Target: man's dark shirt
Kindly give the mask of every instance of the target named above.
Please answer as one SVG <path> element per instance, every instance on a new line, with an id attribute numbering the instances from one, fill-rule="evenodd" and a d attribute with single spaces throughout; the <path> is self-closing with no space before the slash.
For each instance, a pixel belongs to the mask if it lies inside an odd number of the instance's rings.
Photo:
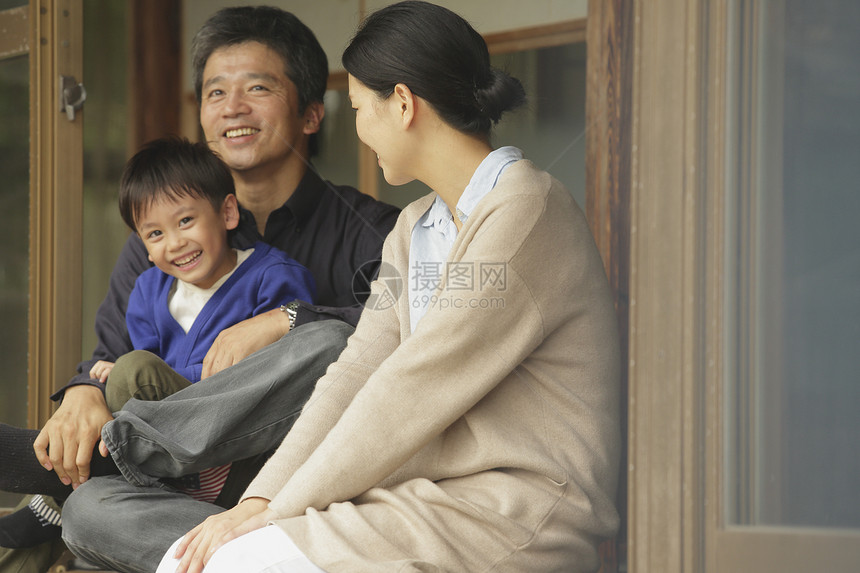
<path id="1" fill-rule="evenodd" d="M 271 213 L 266 223 L 265 236 L 259 235 L 253 215 L 240 206 L 239 226 L 231 234 L 231 242 L 235 248 L 248 248 L 260 240 L 280 249 L 310 270 L 316 282 L 317 290 L 316 305 L 302 303 L 297 314 L 297 324 L 328 318 L 337 318 L 356 325 L 364 300 L 356 300 L 354 293 L 363 293 L 364 299 L 369 291 L 369 280 L 375 277 L 380 260 L 383 241 L 395 224 L 400 209 L 375 200 L 351 187 L 334 185 L 321 179 L 311 166 L 286 204 Z M 67 387 L 84 384 L 103 388 L 102 384 L 89 378 L 89 371 L 97 360 L 115 361 L 120 356 L 133 350 L 126 326 L 125 315 L 128 299 L 138 275 L 152 266 L 143 243 L 136 233 L 132 233 L 122 250 L 111 275 L 108 294 L 97 311 L 95 322 L 98 344 L 91 359 L 78 364 L 77 374 L 51 398 L 55 400 L 61 399 Z"/>

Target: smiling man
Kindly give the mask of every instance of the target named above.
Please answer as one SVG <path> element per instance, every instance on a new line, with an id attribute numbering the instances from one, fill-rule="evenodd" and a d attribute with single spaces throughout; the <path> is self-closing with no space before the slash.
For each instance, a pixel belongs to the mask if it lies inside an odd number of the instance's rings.
<path id="1" fill-rule="evenodd" d="M 217 504 L 224 508 L 233 505 L 271 450 L 278 445 L 328 364 L 337 357 L 361 311 L 353 293 L 369 293 L 368 283 L 377 268 L 383 241 L 397 218 L 398 210 L 350 188 L 323 181 L 309 162 L 324 115 L 323 99 L 328 73 L 326 57 L 312 32 L 292 14 L 268 7 L 242 7 L 220 10 L 201 27 L 192 44 L 192 63 L 201 123 L 207 142 L 232 170 L 241 219 L 232 237 L 233 247 L 244 248 L 259 240 L 281 249 L 310 270 L 317 284 L 317 306 L 301 300 L 257 316 L 220 333 L 202 366 L 204 381 L 155 404 L 133 399 L 127 406 L 106 403 L 104 385 L 87 374 L 98 360 L 113 360 L 132 349 L 124 319 L 129 296 L 138 275 L 151 266 L 140 238 L 131 235 L 112 274 L 109 293 L 96 314 L 96 327 L 99 343 L 91 359 L 78 365 L 78 374 L 54 396 L 63 401 L 33 444 L 40 464 L 54 471 L 62 482 L 77 487 L 63 510 L 64 537 L 75 552 L 117 571 L 151 571 L 174 538 L 219 508 L 164 489 L 137 464 L 139 456 L 163 456 L 174 464 L 165 477 L 179 477 L 236 460 Z M 90 461 L 101 438 L 126 476 L 90 479 Z M 229 440 L 245 432 L 259 432 L 259 444 L 252 450 L 230 451 Z M 129 444 L 157 442 L 155 436 L 171 438 L 157 453 L 143 453 Z M 170 372 L 149 372 L 143 376 L 154 383 L 169 386 Z M 149 539 L 145 552 L 139 540 Z"/>
<path id="2" fill-rule="evenodd" d="M 264 228 L 266 221 L 263 215 L 281 205 L 298 185 L 304 172 L 310 137 L 318 132 L 324 115 L 322 101 L 306 100 L 310 95 L 300 94 L 296 86 L 285 73 L 283 59 L 271 48 L 257 41 L 222 47 L 213 51 L 205 62 L 199 94 L 201 121 L 211 148 L 227 161 L 234 171 L 236 182 L 242 186 L 253 206 L 247 205 L 258 220 L 258 228 Z"/>

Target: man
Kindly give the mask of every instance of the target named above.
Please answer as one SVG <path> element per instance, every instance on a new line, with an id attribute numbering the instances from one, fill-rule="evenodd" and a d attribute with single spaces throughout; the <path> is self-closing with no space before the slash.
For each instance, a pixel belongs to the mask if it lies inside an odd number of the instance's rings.
<path id="1" fill-rule="evenodd" d="M 398 211 L 346 187 L 336 187 L 322 181 L 308 164 L 324 114 L 322 101 L 328 73 L 325 55 L 312 33 L 294 15 L 272 8 L 241 7 L 219 11 L 199 30 L 191 49 L 201 124 L 209 144 L 232 170 L 242 214 L 233 245 L 244 248 L 258 239 L 280 248 L 310 269 L 317 282 L 318 307 L 300 301 L 243 322 L 221 334 L 205 358 L 203 376 L 210 378 L 154 408 L 120 413 L 177 440 L 175 447 L 198 457 L 215 450 L 229 461 L 252 457 L 234 466 L 217 504 L 230 507 L 261 465 L 267 451 L 280 442 L 327 364 L 337 357 L 351 329 L 342 322 L 307 323 L 333 317 L 354 324 L 359 313 L 353 292 L 368 292 L 366 282 L 376 270 L 384 238 L 395 222 Z M 123 315 L 136 277 L 149 267 L 144 247 L 135 236 L 130 237 L 111 276 L 110 291 L 97 316 L 96 328 L 100 343 L 91 360 L 79 365 L 80 374 L 55 396 L 63 401 L 34 444 L 40 462 L 73 488 L 88 481 L 91 457 L 104 425 L 114 418 L 104 399 L 103 387 L 86 374 L 96 360 L 113 360 L 131 349 Z M 108 526 L 100 533 L 74 527 L 75 511 L 64 515 L 67 538 L 73 549 L 104 549 L 108 552 L 122 547 L 104 533 L 123 533 Z M 266 405 L 274 417 L 260 436 L 259 451 L 229 452 L 229 432 L 241 432 L 245 418 L 261 421 L 258 405 Z M 164 532 L 166 548 L 188 522 L 219 510 L 211 506 L 180 514 L 176 526 L 158 521 L 127 538 L 145 532 L 149 540 Z M 116 569 L 143 570 L 155 567 L 133 547 L 117 560 L 88 550 L 87 556 Z M 94 507 L 102 484 L 92 483 L 70 497 L 76 507 Z M 147 512 L 145 506 L 131 508 L 122 517 L 122 524 L 144 523 L 133 511 Z M 194 417 L 195 435 L 187 436 L 173 422 L 184 422 Z M 117 513 L 103 510 L 105 524 Z M 224 402 L 222 391 L 231 392 L 227 409 Z M 165 491 L 148 481 L 155 494 Z M 151 374 L 156 384 L 165 374 Z M 292 328 L 301 331 L 284 337 Z"/>

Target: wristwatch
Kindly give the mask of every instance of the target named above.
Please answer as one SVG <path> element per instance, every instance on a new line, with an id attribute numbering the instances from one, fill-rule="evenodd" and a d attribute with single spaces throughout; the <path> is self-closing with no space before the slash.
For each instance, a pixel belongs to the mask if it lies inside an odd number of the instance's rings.
<path id="1" fill-rule="evenodd" d="M 299 301 L 293 301 L 285 305 L 281 305 L 280 308 L 281 311 L 287 314 L 289 321 L 289 331 L 293 330 L 295 326 L 297 315 L 297 311 L 299 307 Z"/>

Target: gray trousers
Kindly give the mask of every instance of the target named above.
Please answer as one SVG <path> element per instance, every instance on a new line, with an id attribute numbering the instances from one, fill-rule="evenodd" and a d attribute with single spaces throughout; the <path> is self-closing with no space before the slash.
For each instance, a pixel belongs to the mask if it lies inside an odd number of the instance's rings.
<path id="1" fill-rule="evenodd" d="M 130 400 L 103 429 L 102 436 L 123 476 L 92 478 L 72 493 L 63 507 L 63 540 L 75 554 L 101 567 L 123 572 L 153 572 L 171 544 L 209 516 L 224 510 L 216 505 L 197 501 L 165 484 L 160 478 L 174 478 L 273 451 L 288 432 L 319 379 L 344 348 L 353 327 L 338 321 L 323 321 L 304 325 L 234 366 L 157 402 Z"/>

